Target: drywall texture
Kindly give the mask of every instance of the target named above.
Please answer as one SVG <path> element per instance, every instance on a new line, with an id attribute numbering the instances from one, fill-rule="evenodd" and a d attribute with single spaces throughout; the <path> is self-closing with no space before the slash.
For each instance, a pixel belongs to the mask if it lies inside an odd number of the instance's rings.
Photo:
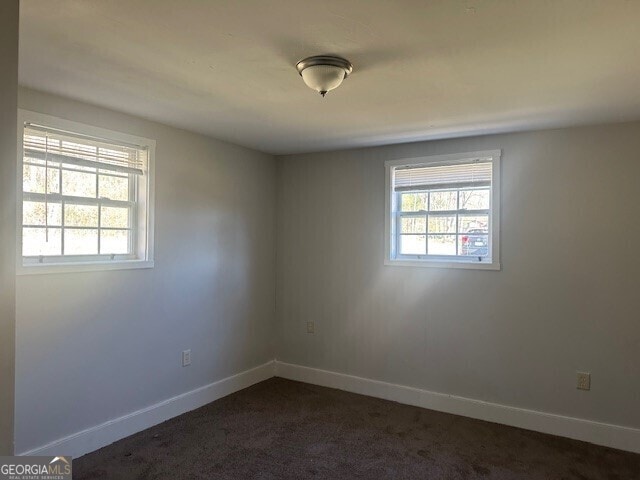
<path id="1" fill-rule="evenodd" d="M 271 156 L 137 118 L 23 88 L 19 93 L 19 107 L 156 140 L 155 269 L 19 276 L 17 280 L 16 401 L 16 450 L 20 453 L 274 359 L 272 336 L 275 307 L 275 162 Z M 181 350 L 192 349 L 192 366 L 181 367 Z"/>
<path id="2" fill-rule="evenodd" d="M 0 3 L 0 90 L 0 455 L 13 455 L 14 383 L 15 309 L 15 208 L 16 188 L 14 179 L 16 175 L 16 114 L 18 79 L 18 24 L 19 4 L 18 0 L 7 0 Z"/>
<path id="3" fill-rule="evenodd" d="M 640 122 L 616 125 L 488 136 L 316 154 L 278 157 L 277 319 L 279 331 L 277 351 L 279 360 L 454 395 L 636 428 L 640 427 L 640 362 L 640 324 L 638 317 L 640 210 L 638 182 L 640 175 Z M 490 271 L 384 266 L 384 160 L 502 148 L 501 271 Z M 576 370 L 592 372 L 592 389 L 588 392 L 576 390 Z M 315 321 L 315 334 L 306 334 L 306 321 Z"/>

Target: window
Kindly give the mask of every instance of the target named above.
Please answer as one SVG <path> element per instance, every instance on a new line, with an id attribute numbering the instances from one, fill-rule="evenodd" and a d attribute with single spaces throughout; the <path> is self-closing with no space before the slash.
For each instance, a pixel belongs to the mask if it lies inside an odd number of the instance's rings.
<path id="1" fill-rule="evenodd" d="M 387 185 L 386 220 L 386 263 L 395 265 L 428 266 L 462 268 L 499 269 L 499 192 L 500 150 L 390 161 L 386 162 Z"/>
<path id="2" fill-rule="evenodd" d="M 21 153 L 20 158 L 21 168 L 19 213 L 21 237 L 18 242 L 20 273 L 40 273 L 58 271 L 151 267 L 152 263 L 152 166 L 154 141 L 96 128 L 30 112 L 20 112 Z"/>

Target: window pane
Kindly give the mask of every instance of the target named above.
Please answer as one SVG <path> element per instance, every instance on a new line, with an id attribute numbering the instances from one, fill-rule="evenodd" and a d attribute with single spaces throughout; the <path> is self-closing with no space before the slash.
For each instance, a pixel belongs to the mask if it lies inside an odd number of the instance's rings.
<path id="1" fill-rule="evenodd" d="M 456 233 L 456 216 L 438 216 L 430 215 L 428 223 L 429 229 L 429 233 Z"/>
<path id="2" fill-rule="evenodd" d="M 455 210 L 457 209 L 457 191 L 439 191 L 435 192 L 430 192 L 430 211 Z"/>
<path id="3" fill-rule="evenodd" d="M 484 257 L 489 255 L 488 240 L 488 235 L 465 234 L 459 236 L 459 254 L 465 256 L 479 256 Z"/>
<path id="4" fill-rule="evenodd" d="M 470 210 L 475 209 L 483 209 L 488 210 L 490 207 L 490 189 L 482 189 L 480 190 L 466 190 L 460 191 L 460 209 L 466 209 Z"/>
<path id="5" fill-rule="evenodd" d="M 31 165 L 23 165 L 23 192 L 45 193 L 45 167 L 38 167 Z"/>
<path id="6" fill-rule="evenodd" d="M 48 180 L 47 191 L 49 193 L 60 193 L 60 170 L 56 169 L 48 168 L 47 171 L 47 176 Z"/>
<path id="7" fill-rule="evenodd" d="M 428 235 L 428 255 L 456 255 L 456 235 Z"/>
<path id="8" fill-rule="evenodd" d="M 407 212 L 412 211 L 416 211 L 427 210 L 427 205 L 428 193 L 407 193 L 401 195 L 401 210 Z"/>
<path id="9" fill-rule="evenodd" d="M 57 255 L 61 255 L 61 228 L 23 228 L 22 244 L 23 256 Z"/>
<path id="10" fill-rule="evenodd" d="M 426 219 L 423 215 L 419 217 L 405 217 L 401 218 L 401 233 L 426 233 Z"/>
<path id="11" fill-rule="evenodd" d="M 125 230 L 102 230 L 101 233 L 100 253 L 105 254 L 125 254 L 129 253 L 129 231 Z"/>
<path id="12" fill-rule="evenodd" d="M 96 198 L 96 174 L 72 171 L 67 171 L 63 170 L 62 175 L 62 194 L 66 195 L 87 197 Z"/>
<path id="13" fill-rule="evenodd" d="M 99 196 L 102 198 L 107 198 L 113 200 L 118 200 L 125 201 L 129 200 L 129 182 L 128 178 L 118 177 L 106 175 L 99 175 Z"/>
<path id="14" fill-rule="evenodd" d="M 50 203 L 46 204 L 42 202 L 23 201 L 23 225 L 45 225 L 45 210 L 48 214 L 48 226 L 56 225 L 57 226 L 61 225 L 61 203 Z"/>
<path id="15" fill-rule="evenodd" d="M 98 229 L 64 229 L 64 255 L 98 254 Z"/>
<path id="16" fill-rule="evenodd" d="M 426 255 L 426 235 L 401 235 L 400 240 L 399 251 L 401 255 Z"/>
<path id="17" fill-rule="evenodd" d="M 459 233 L 488 233 L 489 218 L 488 215 L 459 215 Z"/>
<path id="18" fill-rule="evenodd" d="M 59 170 L 50 167 L 47 169 L 43 167 L 31 165 L 23 165 L 23 192 L 45 193 L 45 171 L 48 179 L 47 192 L 50 193 L 59 193 Z"/>
<path id="19" fill-rule="evenodd" d="M 109 228 L 129 228 L 129 208 L 111 207 L 104 207 L 103 205 L 101 212 L 101 226 Z"/>
<path id="20" fill-rule="evenodd" d="M 64 211 L 65 226 L 98 227 L 98 206 L 89 205 L 65 204 Z"/>

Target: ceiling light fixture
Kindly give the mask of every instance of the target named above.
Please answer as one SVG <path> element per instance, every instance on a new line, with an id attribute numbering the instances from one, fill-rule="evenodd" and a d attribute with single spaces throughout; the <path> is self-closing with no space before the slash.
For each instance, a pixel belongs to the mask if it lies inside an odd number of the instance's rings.
<path id="1" fill-rule="evenodd" d="M 306 58 L 297 63 L 296 67 L 299 73 L 302 77 L 306 85 L 320 93 L 324 97 L 327 92 L 337 88 L 348 75 L 352 72 L 353 68 L 352 64 L 348 60 L 336 56 L 320 55 Z"/>

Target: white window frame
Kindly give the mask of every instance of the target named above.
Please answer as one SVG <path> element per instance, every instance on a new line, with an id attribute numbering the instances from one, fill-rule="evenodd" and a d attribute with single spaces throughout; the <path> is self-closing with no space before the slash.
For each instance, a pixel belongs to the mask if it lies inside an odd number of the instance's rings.
<path id="1" fill-rule="evenodd" d="M 155 150 L 156 144 L 155 140 L 97 127 L 19 108 L 18 113 L 17 203 L 16 274 L 22 275 L 112 270 L 154 268 L 154 224 Z M 146 172 L 138 178 L 135 185 L 129 187 L 136 189 L 137 201 L 133 216 L 135 217 L 134 254 L 128 255 L 98 255 L 56 256 L 44 257 L 47 261 L 42 263 L 22 255 L 23 205 L 23 140 L 25 125 L 29 123 L 115 142 L 124 143 L 146 147 L 148 152 Z"/>
<path id="2" fill-rule="evenodd" d="M 480 151 L 420 157 L 405 159 L 389 160 L 385 162 L 385 249 L 384 264 L 391 266 L 427 267 L 491 270 L 500 270 L 500 192 L 501 150 Z M 397 197 L 394 188 L 393 170 L 398 167 L 409 167 L 447 165 L 467 163 L 475 158 L 491 158 L 492 168 L 491 196 L 489 213 L 490 217 L 491 234 L 489 238 L 489 249 L 491 253 L 491 261 L 473 261 L 466 257 L 426 255 L 421 259 L 396 255 L 397 221 Z"/>

